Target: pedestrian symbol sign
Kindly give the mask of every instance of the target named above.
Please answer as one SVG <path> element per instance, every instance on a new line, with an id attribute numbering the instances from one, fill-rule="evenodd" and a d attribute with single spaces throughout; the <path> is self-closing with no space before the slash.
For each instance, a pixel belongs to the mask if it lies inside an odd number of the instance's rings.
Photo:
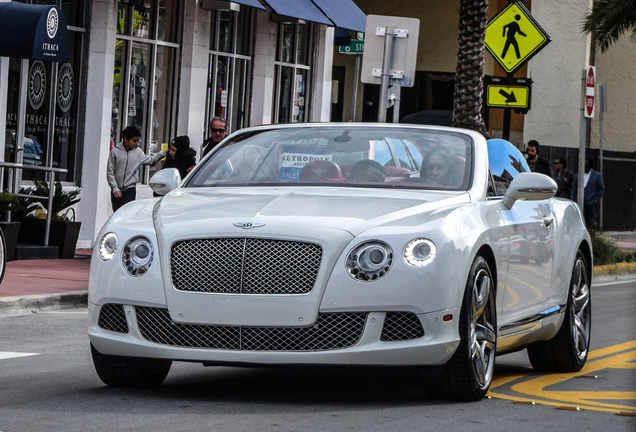
<path id="1" fill-rule="evenodd" d="M 496 15 L 486 26 L 485 46 L 497 61 L 508 74 L 513 74 L 519 69 L 532 57 L 551 41 L 550 37 L 541 27 L 522 3 L 513 2 Z"/>

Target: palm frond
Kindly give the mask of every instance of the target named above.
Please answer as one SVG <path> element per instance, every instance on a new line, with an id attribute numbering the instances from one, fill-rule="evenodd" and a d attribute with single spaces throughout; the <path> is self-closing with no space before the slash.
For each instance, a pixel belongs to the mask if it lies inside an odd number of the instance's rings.
<path id="1" fill-rule="evenodd" d="M 636 41 L 636 0 L 599 0 L 594 6 L 592 12 L 583 20 L 582 29 L 585 33 L 595 32 L 596 45 L 604 52 L 626 32 L 631 32 L 631 39 Z"/>

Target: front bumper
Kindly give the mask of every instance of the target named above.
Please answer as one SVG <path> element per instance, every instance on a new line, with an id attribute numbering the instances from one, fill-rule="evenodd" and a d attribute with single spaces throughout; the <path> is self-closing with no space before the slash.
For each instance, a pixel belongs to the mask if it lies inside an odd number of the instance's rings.
<path id="1" fill-rule="evenodd" d="M 459 308 L 423 314 L 411 314 L 421 332 L 407 330 L 404 337 L 387 337 L 387 330 L 400 312 L 369 312 L 341 313 L 358 321 L 356 335 L 348 323 L 345 329 L 340 321 L 319 320 L 310 327 L 279 328 L 273 327 L 230 327 L 175 323 L 170 319 L 166 309 L 159 308 L 137 307 L 133 305 L 108 305 L 109 312 L 100 317 L 102 311 L 106 312 L 103 306 L 89 303 L 89 340 L 101 354 L 209 363 L 245 365 L 311 365 L 437 366 L 446 363 L 454 353 L 459 341 L 458 330 Z M 337 343 L 308 341 L 302 339 L 326 333 L 334 337 L 339 341 L 343 340 L 342 333 L 348 333 L 342 342 Z M 443 317 L 450 314 L 454 317 L 451 321 L 444 321 Z M 276 343 L 260 343 L 267 339 L 275 339 Z M 150 323 L 147 318 L 149 312 L 154 318 Z M 255 333 L 260 342 L 253 344 Z M 411 322 L 402 325 L 413 327 Z M 330 325 L 329 329 L 321 328 Z"/>

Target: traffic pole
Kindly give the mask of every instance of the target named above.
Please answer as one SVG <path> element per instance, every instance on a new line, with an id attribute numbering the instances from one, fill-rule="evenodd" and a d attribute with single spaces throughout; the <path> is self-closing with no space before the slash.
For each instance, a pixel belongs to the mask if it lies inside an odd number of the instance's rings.
<path id="1" fill-rule="evenodd" d="M 387 26 L 385 30 L 385 38 L 384 49 L 383 64 L 381 80 L 381 86 L 378 115 L 378 123 L 386 123 L 386 115 L 388 100 L 388 89 L 389 79 L 392 75 L 391 72 L 393 61 L 392 57 L 393 55 L 393 38 L 395 34 L 395 28 L 393 27 Z"/>

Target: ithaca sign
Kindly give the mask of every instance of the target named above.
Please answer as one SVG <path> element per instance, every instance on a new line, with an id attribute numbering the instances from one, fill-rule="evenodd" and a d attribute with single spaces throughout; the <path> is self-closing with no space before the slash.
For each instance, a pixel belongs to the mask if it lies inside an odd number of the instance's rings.
<path id="1" fill-rule="evenodd" d="M 69 54 L 69 42 L 67 26 L 64 16 L 58 7 L 47 5 L 41 5 L 25 4 L 13 1 L 14 2 L 0 2 L 0 56 L 17 58 L 67 62 Z"/>

